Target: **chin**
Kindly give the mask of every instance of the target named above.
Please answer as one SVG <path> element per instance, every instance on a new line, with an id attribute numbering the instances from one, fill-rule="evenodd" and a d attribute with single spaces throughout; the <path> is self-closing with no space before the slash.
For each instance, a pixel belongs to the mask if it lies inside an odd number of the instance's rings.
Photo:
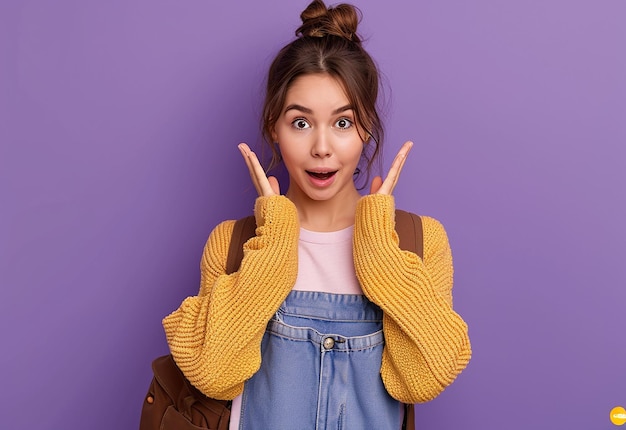
<path id="1" fill-rule="evenodd" d="M 311 200 L 320 202 L 327 201 L 333 199 L 336 195 L 335 193 L 329 194 L 331 193 L 306 193 L 306 196 Z"/>

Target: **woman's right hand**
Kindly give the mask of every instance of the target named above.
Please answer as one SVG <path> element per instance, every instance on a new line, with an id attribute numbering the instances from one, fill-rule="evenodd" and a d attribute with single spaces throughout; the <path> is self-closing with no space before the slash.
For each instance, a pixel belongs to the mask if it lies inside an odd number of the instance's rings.
<path id="1" fill-rule="evenodd" d="M 249 171 L 252 180 L 259 196 L 265 196 L 280 195 L 280 190 L 278 180 L 272 176 L 266 176 L 265 172 L 260 163 L 255 153 L 250 149 L 248 145 L 244 143 L 240 143 L 238 147 L 243 156 Z"/>

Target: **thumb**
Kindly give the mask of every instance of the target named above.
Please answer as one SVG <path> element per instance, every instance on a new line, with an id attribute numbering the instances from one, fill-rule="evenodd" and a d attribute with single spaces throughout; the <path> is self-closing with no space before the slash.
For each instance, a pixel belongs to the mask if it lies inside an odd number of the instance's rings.
<path id="1" fill-rule="evenodd" d="M 276 177 L 272 176 L 270 176 L 269 178 L 268 176 L 268 181 L 273 191 L 276 195 L 279 195 L 280 193 L 280 189 L 278 181 Z"/>
<path id="2" fill-rule="evenodd" d="M 383 182 L 381 176 L 377 176 L 373 178 L 370 188 L 370 194 L 374 194 L 379 190 L 382 185 Z"/>

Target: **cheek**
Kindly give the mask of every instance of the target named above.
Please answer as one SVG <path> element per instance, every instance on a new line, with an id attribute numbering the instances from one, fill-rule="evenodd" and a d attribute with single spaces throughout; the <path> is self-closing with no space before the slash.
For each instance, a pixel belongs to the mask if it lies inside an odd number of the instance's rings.
<path id="1" fill-rule="evenodd" d="M 358 138 L 353 140 L 350 144 L 346 146 L 345 151 L 346 157 L 353 160 L 353 161 L 357 165 L 361 157 L 362 152 L 364 148 L 364 143 Z"/>
<path id="2" fill-rule="evenodd" d="M 286 167 L 289 167 L 301 161 L 307 155 L 303 153 L 302 145 L 295 145 L 291 142 L 284 141 L 278 145 L 283 161 Z"/>

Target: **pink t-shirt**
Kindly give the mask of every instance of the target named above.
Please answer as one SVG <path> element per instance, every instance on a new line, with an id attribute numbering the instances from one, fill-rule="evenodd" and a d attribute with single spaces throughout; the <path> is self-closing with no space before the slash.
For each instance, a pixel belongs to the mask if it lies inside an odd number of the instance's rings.
<path id="1" fill-rule="evenodd" d="M 293 290 L 312 291 L 339 294 L 362 294 L 361 288 L 356 277 L 353 258 L 353 251 L 352 240 L 354 227 L 350 227 L 334 232 L 315 232 L 307 230 L 301 228 L 298 250 L 298 274 Z"/>

